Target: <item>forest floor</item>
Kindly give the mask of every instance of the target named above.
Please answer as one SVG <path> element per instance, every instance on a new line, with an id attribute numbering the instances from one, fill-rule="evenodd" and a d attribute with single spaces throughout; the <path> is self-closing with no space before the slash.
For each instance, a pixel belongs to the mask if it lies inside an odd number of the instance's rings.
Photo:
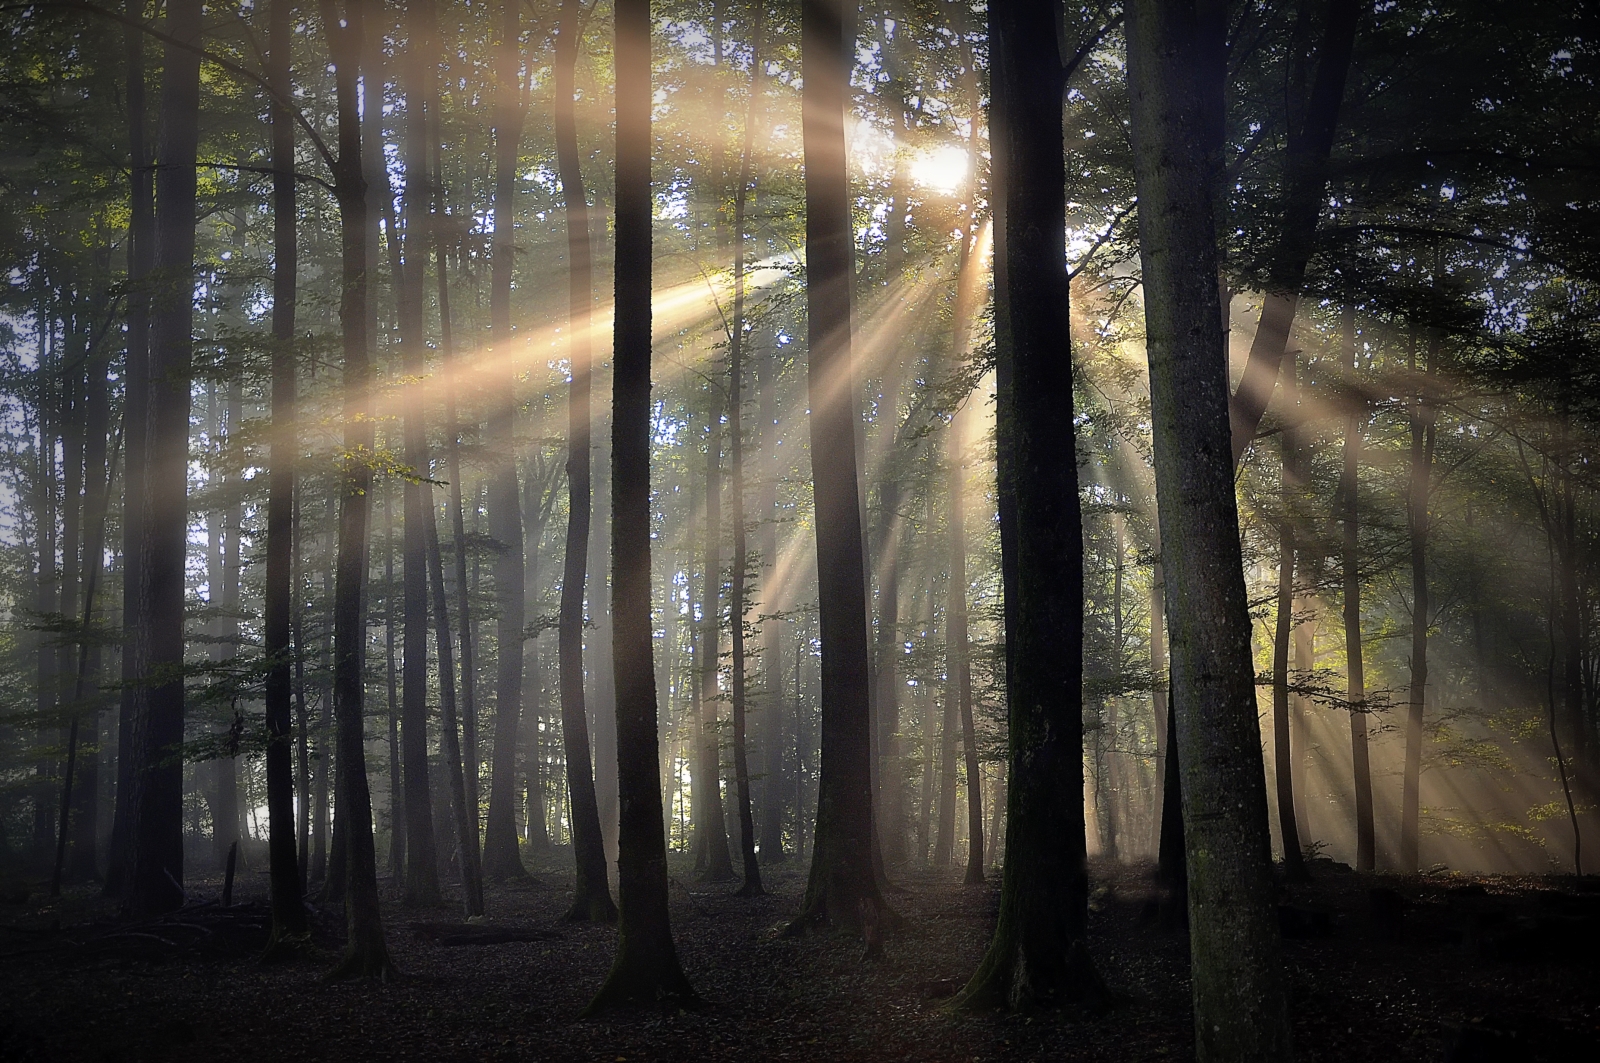
<path id="1" fill-rule="evenodd" d="M 56 903 L 0 904 L 0 1061 L 267 1060 L 580 1060 L 613 1063 L 812 1060 L 932 1061 L 1049 1060 L 1141 1061 L 1189 1058 L 1192 1044 L 1184 935 L 1157 925 L 1149 867 L 1095 867 L 1091 952 L 1120 1003 L 1101 1014 L 951 1015 L 941 1007 L 979 960 L 998 908 L 996 886 L 962 886 L 956 874 L 901 873 L 892 903 L 907 918 L 878 961 L 863 960 L 860 942 L 836 938 L 785 939 L 774 932 L 798 908 L 804 869 L 791 865 L 767 870 L 768 897 L 743 899 L 674 867 L 671 912 L 683 967 L 709 1007 L 694 1013 L 637 1012 L 578 1018 L 608 970 L 616 931 L 560 921 L 572 879 L 556 855 L 534 869 L 537 882 L 491 889 L 487 906 L 499 943 L 485 943 L 483 928 L 449 929 L 461 919 L 457 908 L 420 911 L 385 905 L 389 948 L 404 977 L 395 984 L 321 982 L 336 952 L 341 924 L 330 913 L 319 916 L 313 953 L 265 967 L 255 959 L 265 938 L 265 871 L 242 873 L 233 909 L 219 909 L 216 881 L 191 885 L 191 907 L 155 923 L 117 923 L 110 905 L 83 889 Z M 1298 1060 L 1595 1060 L 1600 1035 L 1600 883 L 1567 878 L 1361 875 L 1319 860 L 1311 883 L 1284 888 L 1283 927 Z"/>

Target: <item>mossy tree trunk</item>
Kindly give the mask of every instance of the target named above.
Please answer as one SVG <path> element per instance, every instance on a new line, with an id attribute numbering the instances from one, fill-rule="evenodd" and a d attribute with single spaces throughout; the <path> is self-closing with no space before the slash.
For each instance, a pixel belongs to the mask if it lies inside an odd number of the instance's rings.
<path id="1" fill-rule="evenodd" d="M 1202 1062 L 1287 1060 L 1291 1056 L 1286 995 L 1279 955 L 1264 781 L 1234 483 L 1213 203 L 1222 146 L 1212 139 L 1195 72 L 1204 63 L 1194 6 L 1168 0 L 1133 0 L 1127 12 L 1128 70 L 1152 402 L 1152 429 L 1185 831 L 1192 987 L 1197 1056 Z"/>

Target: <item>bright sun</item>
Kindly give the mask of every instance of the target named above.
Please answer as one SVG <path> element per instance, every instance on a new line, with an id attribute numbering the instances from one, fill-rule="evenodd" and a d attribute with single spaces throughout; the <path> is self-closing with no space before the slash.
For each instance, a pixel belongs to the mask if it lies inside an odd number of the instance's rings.
<path id="1" fill-rule="evenodd" d="M 945 146 L 932 151 L 919 153 L 911 164 L 912 178 L 920 185 L 944 193 L 952 193 L 962 186 L 967 178 L 969 164 L 967 151 L 957 146 Z"/>

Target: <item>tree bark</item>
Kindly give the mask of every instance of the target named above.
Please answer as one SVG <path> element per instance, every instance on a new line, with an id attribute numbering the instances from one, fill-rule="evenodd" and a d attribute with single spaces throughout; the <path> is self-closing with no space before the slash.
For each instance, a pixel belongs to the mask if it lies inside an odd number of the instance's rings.
<path id="1" fill-rule="evenodd" d="M 425 490 L 426 534 L 441 695 L 441 745 L 449 777 L 451 808 L 454 820 L 462 880 L 465 915 L 470 918 L 484 915 L 484 867 L 479 848 L 476 809 L 469 799 L 463 762 L 456 702 L 454 659 L 444 575 L 430 486 Z"/>
<path id="2" fill-rule="evenodd" d="M 1353 0 L 1329 0 L 1314 81 L 1302 114 L 1291 115 L 1287 135 L 1286 172 L 1283 191 L 1281 228 L 1273 255 L 1257 328 L 1238 389 L 1231 402 L 1232 459 L 1237 463 L 1254 437 L 1277 380 L 1312 251 L 1328 174 L 1329 162 L 1360 15 L 1360 4 Z"/>
<path id="3" fill-rule="evenodd" d="M 1226 364 L 1216 277 L 1217 253 L 1212 197 L 1220 154 L 1209 140 L 1193 72 L 1204 57 L 1196 49 L 1194 8 L 1158 0 L 1134 0 L 1128 11 L 1129 82 L 1152 399 L 1152 424 L 1185 829 L 1191 963 L 1197 1055 L 1200 1060 L 1282 1060 L 1290 1058 L 1289 1027 L 1275 919 L 1270 842 L 1229 434 Z"/>
<path id="4" fill-rule="evenodd" d="M 701 587 L 702 595 L 696 663 L 698 707 L 696 789 L 701 791 L 700 841 L 696 847 L 704 858 L 703 867 L 698 857 L 695 865 L 707 882 L 727 882 L 733 879 L 721 785 L 719 692 L 721 613 L 721 405 L 714 385 L 709 391 L 711 407 L 707 415 L 704 515 L 704 556 Z"/>
<path id="5" fill-rule="evenodd" d="M 1357 845 L 1356 870 L 1366 872 L 1375 870 L 1375 831 L 1369 750 L 1361 617 L 1360 539 L 1359 532 L 1359 466 L 1366 407 L 1356 388 L 1356 356 L 1353 308 L 1345 307 L 1341 315 L 1341 339 L 1350 405 L 1346 418 L 1340 485 L 1342 540 L 1343 613 L 1346 654 L 1346 700 L 1348 705 L 1355 795 Z"/>
<path id="6" fill-rule="evenodd" d="M 1428 629 L 1431 611 L 1430 590 L 1427 569 L 1427 544 L 1436 412 L 1433 404 L 1432 379 L 1437 367 L 1436 336 L 1430 332 L 1426 367 L 1420 377 L 1417 372 L 1415 338 L 1411 345 L 1408 369 L 1414 379 L 1409 405 L 1410 451 L 1410 473 L 1406 499 L 1407 528 L 1413 594 L 1410 673 L 1403 776 L 1401 835 L 1398 871 L 1410 873 L 1420 869 L 1420 782 L 1428 671 Z"/>
<path id="7" fill-rule="evenodd" d="M 492 401 L 488 427 L 491 461 L 488 504 L 491 535 L 496 544 L 494 579 L 498 610 L 495 727 L 489 813 L 485 833 L 484 865 L 486 874 L 497 879 L 526 877 L 516 842 L 514 805 L 518 727 L 522 708 L 523 661 L 522 642 L 525 623 L 523 533 L 516 461 L 515 419 L 518 360 L 512 353 L 511 292 L 515 250 L 514 236 L 517 169 L 524 116 L 520 70 L 520 4 L 507 2 L 496 61 L 495 140 L 496 165 L 495 222 L 490 296 L 492 349 L 503 364 L 500 377 L 504 390 Z"/>
<path id="8" fill-rule="evenodd" d="M 134 767 L 137 756 L 134 741 L 148 693 L 138 679 L 147 654 L 147 590 L 144 565 L 146 522 L 142 488 L 148 453 L 150 271 L 153 265 L 154 221 L 150 162 L 146 141 L 144 34 L 129 26 L 124 31 L 126 74 L 126 110 L 130 152 L 130 205 L 123 413 L 125 503 L 122 524 L 122 687 L 118 712 L 118 741 L 112 830 L 104 894 L 119 898 L 125 889 L 130 832 Z M 127 9 L 134 18 L 143 18 L 145 0 L 128 0 Z"/>
<path id="9" fill-rule="evenodd" d="M 757 371 L 761 472 L 757 498 L 760 515 L 759 546 L 761 565 L 761 608 L 764 613 L 760 635 L 762 656 L 764 775 L 762 782 L 762 817 L 760 855 L 762 862 L 771 865 L 785 862 L 784 820 L 788 802 L 784 782 L 787 700 L 783 694 L 785 678 L 782 652 L 786 622 L 778 616 L 783 606 L 776 583 L 777 563 L 777 510 L 776 493 L 778 474 L 777 449 L 781 436 L 777 413 L 776 374 L 777 348 L 775 342 L 758 358 Z"/>
<path id="10" fill-rule="evenodd" d="M 731 570 L 730 619 L 732 650 L 731 688 L 734 766 L 743 873 L 740 896 L 758 896 L 764 894 L 757 854 L 747 742 L 746 626 L 748 618 L 745 577 L 748 560 L 745 493 L 743 418 L 743 390 L 745 319 L 745 211 L 750 184 L 755 123 L 761 89 L 761 39 L 763 7 L 755 6 L 751 28 L 752 56 L 751 94 L 744 125 L 744 141 L 734 202 L 733 247 L 733 309 L 729 340 L 729 432 L 731 451 L 733 561 Z"/>
<path id="11" fill-rule="evenodd" d="M 583 23 L 582 0 L 563 0 L 555 63 L 554 124 L 566 222 L 568 259 L 568 353 L 571 375 L 568 397 L 568 442 L 566 466 L 568 509 L 558 630 L 560 704 L 570 812 L 569 818 L 576 869 L 574 899 L 566 917 L 580 921 L 615 922 L 618 913 L 610 895 L 593 769 L 585 701 L 583 650 L 584 607 L 591 533 L 592 365 L 590 338 L 593 281 L 588 207 L 577 140 L 575 106 L 575 69 Z"/>
<path id="12" fill-rule="evenodd" d="M 344 375 L 345 463 L 343 467 L 336 564 L 333 696 L 337 728 L 339 834 L 345 855 L 347 945 L 330 977 L 356 976 L 388 980 L 396 974 L 384 941 L 377 885 L 376 862 L 363 735 L 365 612 L 368 520 L 373 474 L 366 457 L 374 450 L 374 428 L 370 413 L 371 364 L 366 335 L 369 286 L 366 246 L 366 181 L 361 163 L 361 131 L 357 105 L 359 62 L 364 34 L 362 3 L 348 0 L 341 28 L 336 0 L 319 0 L 334 67 L 337 96 L 338 152 L 334 181 L 341 222 L 341 322 Z"/>
<path id="13" fill-rule="evenodd" d="M 1284 510 L 1279 529 L 1280 541 L 1273 666 L 1273 722 L 1275 787 L 1285 877 L 1292 882 L 1308 878 L 1299 837 L 1296 813 L 1288 670 L 1291 638 L 1294 632 L 1294 585 L 1296 570 L 1295 496 L 1303 482 L 1298 452 L 1298 428 L 1292 421 L 1299 417 L 1295 357 L 1291 352 L 1283 364 L 1283 392 L 1290 422 L 1282 428 L 1281 499 Z"/>
<path id="14" fill-rule="evenodd" d="M 1001 239 L 997 240 L 997 450 L 1007 654 L 1006 681 L 1010 750 L 1007 790 L 1008 812 L 999 919 L 985 956 L 953 1007 L 1022 1007 L 1102 1000 L 1104 992 L 1087 950 L 1088 889 L 1083 789 L 1082 663 L 1083 623 L 1082 527 L 1074 427 L 1068 279 L 1064 251 L 1066 212 L 1062 130 L 1063 71 L 1052 6 L 1042 0 L 1029 0 L 989 10 L 994 69 L 990 127 Z"/>
<path id="15" fill-rule="evenodd" d="M 665 835 L 663 831 L 650 599 L 650 506 L 651 218 L 651 14 L 648 0 L 616 0 L 615 8 L 616 127 L 616 220 L 612 480 L 612 608 L 620 809 L 619 838 L 619 935 L 614 965 L 587 1012 L 616 1005 L 665 1003 L 688 1007 L 700 1003 L 679 964 L 670 929 Z"/>
<path id="16" fill-rule="evenodd" d="M 387 703 L 389 719 L 390 815 L 390 872 L 392 881 L 403 888 L 407 865 L 404 791 L 400 729 L 401 712 L 397 680 L 395 630 L 395 606 L 393 492 L 386 482 L 383 494 L 385 522 L 384 593 L 385 662 Z"/>
<path id="17" fill-rule="evenodd" d="M 142 582 L 147 596 L 148 655 L 136 675 L 148 687 L 142 719 L 136 719 L 128 886 L 123 900 L 134 913 L 144 915 L 175 909 L 183 904 L 182 744 L 184 721 L 184 602 L 187 531 L 188 427 L 190 408 L 197 152 L 200 85 L 198 54 L 175 43 L 165 46 L 160 130 L 157 150 L 155 247 L 150 327 L 148 445 L 143 493 L 147 500 Z M 168 6 L 165 27 L 174 38 L 189 44 L 198 43 L 202 21 L 200 0 L 176 0 Z"/>
<path id="18" fill-rule="evenodd" d="M 854 36 L 854 11 L 837 0 L 801 0 L 807 270 L 806 283 L 810 439 L 816 530 L 822 721 L 820 777 L 812 864 L 801 912 L 789 926 L 790 934 L 826 924 L 862 935 L 893 914 L 882 897 L 873 870 L 870 680 L 863 539 L 856 451 L 856 395 L 852 357 L 851 300 L 853 241 L 844 127 Z"/>

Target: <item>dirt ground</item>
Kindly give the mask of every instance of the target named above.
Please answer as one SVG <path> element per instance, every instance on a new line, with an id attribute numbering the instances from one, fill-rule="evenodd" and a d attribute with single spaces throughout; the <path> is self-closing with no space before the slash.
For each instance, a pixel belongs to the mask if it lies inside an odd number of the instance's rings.
<path id="1" fill-rule="evenodd" d="M 907 920 L 878 961 L 863 960 L 861 943 L 835 938 L 783 939 L 773 932 L 796 909 L 804 881 L 800 866 L 770 869 L 767 898 L 739 899 L 676 868 L 671 909 L 683 967 L 709 1007 L 696 1013 L 618 1013 L 578 1019 L 613 957 L 614 930 L 560 922 L 571 881 L 558 852 L 536 869 L 537 883 L 491 890 L 488 910 L 498 943 L 462 943 L 458 909 L 384 911 L 390 947 L 404 978 L 391 985 L 320 982 L 337 949 L 340 923 L 330 912 L 318 917 L 318 954 L 268 967 L 254 959 L 265 939 L 264 871 L 243 874 L 233 910 L 219 909 L 217 882 L 193 885 L 191 907 L 162 921 L 127 925 L 86 889 L 49 905 L 34 901 L 0 907 L 0 1058 L 6 1061 L 279 1060 L 576 1060 L 630 1063 L 658 1060 L 1140 1061 L 1189 1058 L 1191 1047 L 1185 936 L 1156 925 L 1148 867 L 1096 867 L 1091 949 L 1121 1003 L 1103 1014 L 951 1015 L 941 1007 L 978 961 L 996 914 L 996 886 L 962 887 L 955 874 L 905 873 L 892 902 Z M 1299 1060 L 1586 1060 L 1600 1058 L 1600 882 L 1568 879 L 1363 876 L 1321 861 L 1310 884 L 1285 889 L 1281 914 Z"/>

